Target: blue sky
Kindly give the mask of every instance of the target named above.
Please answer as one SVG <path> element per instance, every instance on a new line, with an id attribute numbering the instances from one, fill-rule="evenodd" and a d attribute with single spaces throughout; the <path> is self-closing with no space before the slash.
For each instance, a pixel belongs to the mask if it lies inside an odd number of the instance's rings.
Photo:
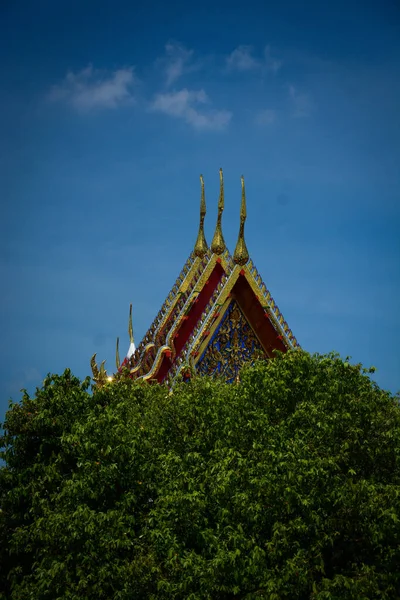
<path id="1" fill-rule="evenodd" d="M 400 10 L 395 2 L 305 2 L 210 2 L 194 3 L 72 1 L 4 2 L 0 10 L 0 192 L 3 214 L 0 224 L 2 282 L 1 306 L 0 419 L 10 398 L 19 399 L 22 386 L 34 390 L 48 372 L 60 372 L 69 367 L 82 378 L 90 372 L 89 358 L 96 351 L 112 370 L 116 335 L 128 349 L 127 323 L 129 303 L 133 302 L 135 338 L 141 340 L 189 254 L 197 234 L 200 172 L 204 174 L 207 200 L 206 234 L 210 242 L 217 212 L 218 168 L 224 168 L 226 199 L 223 227 L 226 240 L 232 252 L 238 232 L 241 173 L 245 176 L 248 204 L 246 239 L 251 256 L 301 345 L 310 352 L 335 350 L 357 362 L 377 366 L 376 382 L 395 393 L 400 387 L 400 235 L 400 115 Z"/>

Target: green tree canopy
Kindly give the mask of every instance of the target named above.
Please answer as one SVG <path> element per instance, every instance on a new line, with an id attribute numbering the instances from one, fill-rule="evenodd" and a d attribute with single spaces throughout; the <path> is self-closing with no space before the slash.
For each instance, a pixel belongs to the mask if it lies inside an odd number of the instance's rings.
<path id="1" fill-rule="evenodd" d="M 91 393 L 89 378 L 82 383 L 67 370 L 62 376 L 49 376 L 33 398 L 25 396 L 7 412 L 2 442 L 5 465 L 1 470 L 1 583 L 5 598 L 42 600 L 103 599 L 175 599 L 363 600 L 400 598 L 400 413 L 398 398 L 378 388 L 360 365 L 352 366 L 335 355 L 321 356 L 295 351 L 245 369 L 238 385 L 229 385 L 214 379 L 195 377 L 186 383 L 178 382 L 171 392 L 167 386 L 135 383 L 125 377 Z"/>

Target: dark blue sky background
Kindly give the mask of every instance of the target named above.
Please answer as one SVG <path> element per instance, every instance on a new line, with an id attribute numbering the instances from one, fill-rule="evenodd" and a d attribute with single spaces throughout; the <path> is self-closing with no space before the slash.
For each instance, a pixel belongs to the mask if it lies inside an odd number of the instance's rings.
<path id="1" fill-rule="evenodd" d="M 3 288 L 1 299 L 0 419 L 10 398 L 19 399 L 22 386 L 34 390 L 48 372 L 59 372 L 69 367 L 82 378 L 90 372 L 89 360 L 94 351 L 113 370 L 116 335 L 128 349 L 127 322 L 129 303 L 133 302 L 135 338 L 139 341 L 158 310 L 192 248 L 197 233 L 200 172 L 204 174 L 208 209 L 205 233 L 210 241 L 215 223 L 219 166 L 224 168 L 226 196 L 223 233 L 232 252 L 238 231 L 241 173 L 245 176 L 248 202 L 247 243 L 252 258 L 301 345 L 311 352 L 336 350 L 355 361 L 377 366 L 376 382 L 395 393 L 400 387 L 400 205 L 400 10 L 397 2 L 282 2 L 145 2 L 65 1 L 15 2 L 4 0 L 0 9 L 0 129 L 1 264 Z"/>

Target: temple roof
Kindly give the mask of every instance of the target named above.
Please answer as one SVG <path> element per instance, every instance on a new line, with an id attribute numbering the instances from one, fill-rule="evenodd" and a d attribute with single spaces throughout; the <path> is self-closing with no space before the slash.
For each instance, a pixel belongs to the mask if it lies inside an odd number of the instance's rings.
<path id="1" fill-rule="evenodd" d="M 129 366 L 130 377 L 160 382 L 173 378 L 181 371 L 189 366 L 201 372 L 220 373 L 229 381 L 233 372 L 237 373 L 244 362 L 262 357 L 271 358 L 274 350 L 286 351 L 299 346 L 287 323 L 249 256 L 244 235 L 244 228 L 247 215 L 244 177 L 240 178 L 242 185 L 239 234 L 233 257 L 226 247 L 222 231 L 222 216 L 224 208 L 224 186 L 222 170 L 220 170 L 220 186 L 217 221 L 211 247 L 207 245 L 204 233 L 204 221 L 206 214 L 204 183 L 201 175 L 200 218 L 198 235 L 193 249 L 160 310 L 138 347 L 134 347 L 132 321 L 132 304 L 130 310 L 129 325 L 130 347 L 122 366 Z M 117 340 L 117 368 L 121 369 Z"/>

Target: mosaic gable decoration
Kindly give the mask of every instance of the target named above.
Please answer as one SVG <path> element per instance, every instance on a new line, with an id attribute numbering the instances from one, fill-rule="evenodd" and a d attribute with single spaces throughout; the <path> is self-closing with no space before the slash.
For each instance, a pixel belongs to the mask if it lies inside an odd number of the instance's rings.
<path id="1" fill-rule="evenodd" d="M 173 379 L 179 374 L 189 373 L 190 368 L 201 374 L 222 376 L 228 383 L 237 380 L 243 364 L 262 358 L 271 359 L 275 349 L 283 352 L 299 347 L 297 341 L 250 258 L 245 241 L 244 228 L 247 215 L 244 179 L 241 178 L 242 187 L 239 234 L 233 257 L 226 247 L 222 231 L 222 218 L 224 207 L 224 186 L 222 169 L 220 169 L 220 187 L 216 228 L 210 249 L 205 239 L 204 228 L 206 209 L 204 182 L 201 175 L 200 221 L 198 234 L 194 248 L 160 310 L 138 347 L 134 345 L 132 319 L 132 304 L 130 309 L 129 328 L 130 345 L 127 355 L 121 365 L 119 357 L 119 342 L 117 338 L 116 365 L 118 371 L 128 372 L 130 377 L 158 383 Z M 105 372 L 104 363 L 98 369 L 94 355 L 91 360 L 94 381 L 100 385 L 113 378 Z"/>
<path id="2" fill-rule="evenodd" d="M 259 359 L 266 358 L 266 354 L 255 333 L 249 324 L 236 301 L 232 301 L 229 306 L 209 342 L 207 341 L 204 351 L 196 364 L 196 369 L 200 374 L 209 375 L 221 375 L 227 382 L 232 383 L 238 378 L 240 370 L 246 362 L 250 362 Z"/>

